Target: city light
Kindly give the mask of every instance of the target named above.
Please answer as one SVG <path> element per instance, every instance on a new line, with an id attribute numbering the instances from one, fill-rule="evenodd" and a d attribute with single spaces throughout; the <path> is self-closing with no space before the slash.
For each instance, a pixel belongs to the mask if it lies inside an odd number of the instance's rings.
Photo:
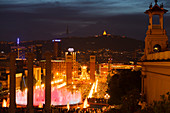
<path id="1" fill-rule="evenodd" d="M 17 45 L 19 45 L 20 41 L 19 37 L 18 39 L 17 37 Z"/>
<path id="2" fill-rule="evenodd" d="M 107 35 L 106 31 L 104 30 L 103 34 L 104 36 Z"/>
<path id="3" fill-rule="evenodd" d="M 89 106 L 87 99 L 87 97 L 84 101 L 83 105 L 83 109 L 84 108 L 90 107 Z"/>
<path id="4" fill-rule="evenodd" d="M 97 92 L 98 80 L 96 80 L 95 91 L 96 92 Z"/>
<path id="5" fill-rule="evenodd" d="M 69 53 L 70 52 L 73 52 L 74 50 L 74 48 L 68 48 Z"/>
<path id="6" fill-rule="evenodd" d="M 95 86 L 95 84 L 94 82 L 91 88 L 90 92 L 88 96 L 88 98 L 92 98 L 93 91 Z"/>
<path id="7" fill-rule="evenodd" d="M 3 99 L 2 106 L 3 107 L 7 107 L 7 103 L 5 99 Z"/>
<path id="8" fill-rule="evenodd" d="M 70 107 L 69 102 L 67 104 L 67 109 L 69 112 Z"/>
<path id="9" fill-rule="evenodd" d="M 52 42 L 61 42 L 61 40 L 59 39 L 54 39 L 56 40 L 52 40 Z"/>

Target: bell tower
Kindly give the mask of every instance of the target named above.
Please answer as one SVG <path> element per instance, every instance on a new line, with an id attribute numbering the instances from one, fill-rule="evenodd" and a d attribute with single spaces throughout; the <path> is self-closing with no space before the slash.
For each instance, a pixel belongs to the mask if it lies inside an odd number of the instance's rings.
<path id="1" fill-rule="evenodd" d="M 145 42 L 145 56 L 146 56 L 151 53 L 164 51 L 167 50 L 168 40 L 168 38 L 166 34 L 166 30 L 164 28 L 163 23 L 164 25 L 163 20 L 163 15 L 167 12 L 169 11 L 163 8 L 163 4 L 162 4 L 159 6 L 157 2 L 159 1 L 155 0 L 155 4 L 153 7 L 151 2 L 151 6 L 150 4 L 149 9 L 145 11 L 146 12 L 144 13 L 149 15 L 149 22 L 148 29 L 146 33 Z M 157 22 L 159 23 L 154 23 L 155 16 L 158 16 L 159 21 Z"/>

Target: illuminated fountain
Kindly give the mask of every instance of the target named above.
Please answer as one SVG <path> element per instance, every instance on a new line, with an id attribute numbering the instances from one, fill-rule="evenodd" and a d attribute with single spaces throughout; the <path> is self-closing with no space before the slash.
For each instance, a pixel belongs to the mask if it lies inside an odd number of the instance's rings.
<path id="1" fill-rule="evenodd" d="M 81 102 L 81 93 L 79 91 L 77 92 L 70 93 L 72 92 L 68 90 L 68 89 L 64 87 L 66 84 L 65 82 L 61 84 L 56 86 L 52 86 L 51 89 L 51 105 L 67 105 L 67 103 L 72 104 L 82 103 Z M 33 105 L 36 106 L 41 106 L 41 108 L 44 103 L 45 105 L 45 89 L 44 85 L 40 85 L 42 86 L 35 86 L 34 88 L 33 101 Z M 26 90 L 22 92 L 21 90 L 17 90 L 16 93 L 16 103 L 19 105 L 27 105 L 27 89 L 24 89 Z"/>
<path id="2" fill-rule="evenodd" d="M 87 99 L 87 97 L 84 101 L 83 105 L 83 109 L 84 108 L 90 107 L 89 106 Z"/>

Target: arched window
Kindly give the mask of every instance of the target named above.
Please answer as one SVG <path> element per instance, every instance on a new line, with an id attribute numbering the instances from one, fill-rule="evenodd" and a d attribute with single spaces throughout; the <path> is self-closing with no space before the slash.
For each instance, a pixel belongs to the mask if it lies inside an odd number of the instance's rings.
<path id="1" fill-rule="evenodd" d="M 161 46 L 158 44 L 157 44 L 153 47 L 153 51 L 156 52 L 161 52 Z"/>

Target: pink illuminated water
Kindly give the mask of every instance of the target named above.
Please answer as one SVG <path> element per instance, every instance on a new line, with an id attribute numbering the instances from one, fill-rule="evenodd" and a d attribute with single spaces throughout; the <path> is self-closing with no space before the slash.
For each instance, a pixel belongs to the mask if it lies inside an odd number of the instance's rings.
<path id="1" fill-rule="evenodd" d="M 72 93 L 65 88 L 59 88 L 55 87 L 55 86 L 51 88 L 51 104 L 54 105 L 67 105 L 67 103 L 72 104 L 76 104 L 81 102 L 81 94 L 80 92 L 76 92 Z M 34 88 L 33 101 L 34 106 L 38 106 L 41 102 L 41 104 L 45 104 L 45 88 L 43 87 L 39 87 L 41 88 Z M 20 105 L 26 105 L 27 103 L 27 90 L 26 90 L 22 92 L 19 90 L 17 90 L 16 93 L 16 103 Z"/>

